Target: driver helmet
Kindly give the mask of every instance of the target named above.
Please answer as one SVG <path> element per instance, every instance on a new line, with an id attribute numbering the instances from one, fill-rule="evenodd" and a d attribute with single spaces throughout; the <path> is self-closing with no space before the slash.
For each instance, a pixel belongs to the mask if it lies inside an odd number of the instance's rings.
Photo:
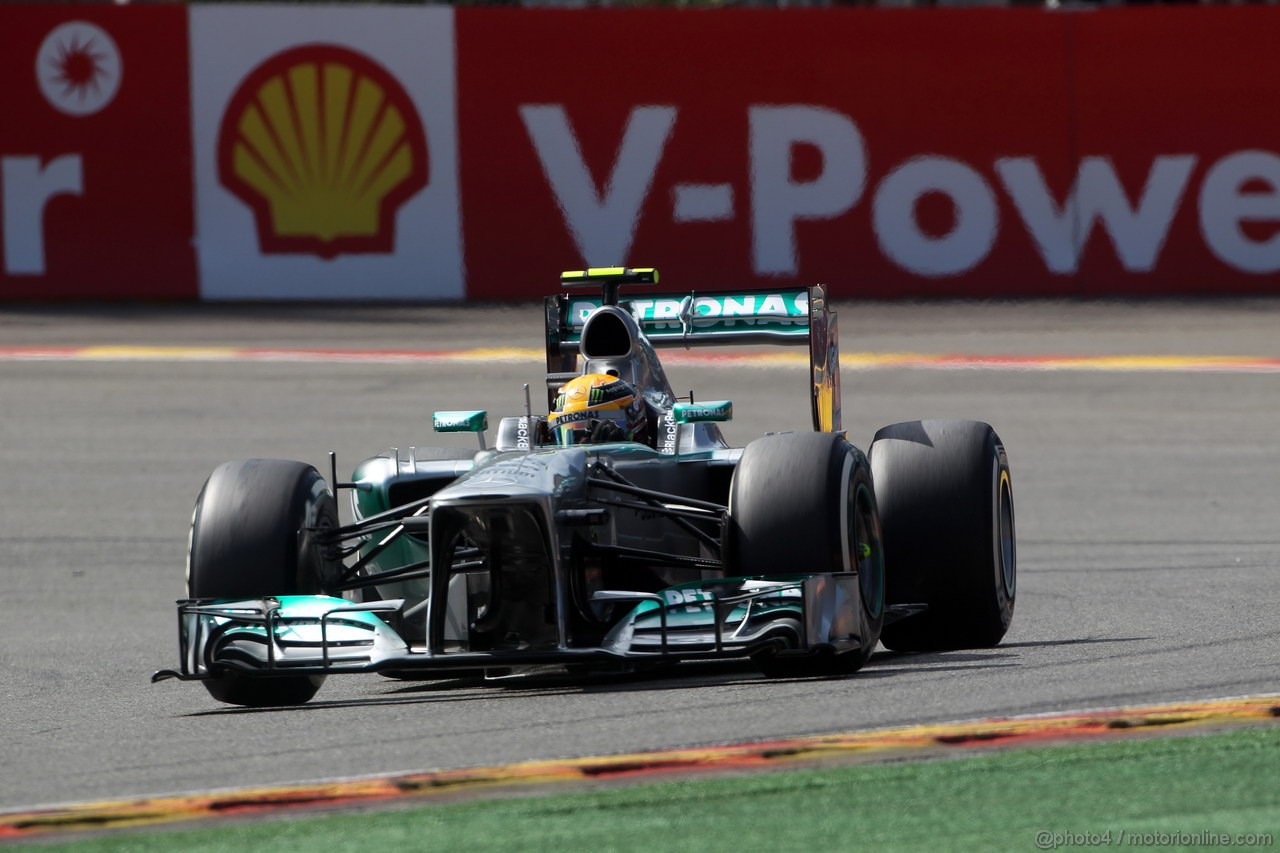
<path id="1" fill-rule="evenodd" d="M 601 374 L 586 374 L 574 378 L 560 388 L 548 419 L 558 444 L 565 446 L 614 441 L 643 441 L 647 425 L 645 405 L 641 396 L 633 386 L 613 375 Z"/>

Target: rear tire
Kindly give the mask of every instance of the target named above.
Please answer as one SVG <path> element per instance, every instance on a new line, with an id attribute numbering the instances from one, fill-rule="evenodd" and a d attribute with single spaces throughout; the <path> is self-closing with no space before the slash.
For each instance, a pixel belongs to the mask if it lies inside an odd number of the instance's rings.
<path id="1" fill-rule="evenodd" d="M 327 485 L 313 466 L 286 460 L 254 459 L 223 463 L 209 477 L 197 498 L 192 522 L 187 569 L 187 591 L 190 598 L 249 599 L 281 595 L 319 593 L 337 578 L 342 564 L 325 558 L 308 528 L 336 527 L 338 523 L 337 505 Z M 229 672 L 203 682 L 214 699 L 229 704 L 257 707 L 303 704 L 312 698 L 323 682 L 324 676 L 251 676 Z"/>
<path id="2" fill-rule="evenodd" d="M 838 655 L 824 649 L 803 657 L 761 651 L 752 658 L 767 677 L 849 674 L 860 669 L 872 653 L 879 637 L 884 613 L 884 558 L 871 471 L 865 455 L 839 435 L 831 433 L 786 433 L 760 438 L 746 446 L 731 483 L 725 560 L 733 575 L 769 577 L 813 573 L 857 571 L 859 578 L 859 649 Z"/>
<path id="3" fill-rule="evenodd" d="M 1008 459 L 998 435 L 985 423 L 956 420 L 929 420 L 894 424 L 878 431 L 870 450 L 888 566 L 888 600 L 890 604 L 925 603 L 928 610 L 886 626 L 880 639 L 888 649 L 915 651 L 989 647 L 998 644 L 1010 626 L 1016 598 L 1016 555 L 1012 491 Z"/>

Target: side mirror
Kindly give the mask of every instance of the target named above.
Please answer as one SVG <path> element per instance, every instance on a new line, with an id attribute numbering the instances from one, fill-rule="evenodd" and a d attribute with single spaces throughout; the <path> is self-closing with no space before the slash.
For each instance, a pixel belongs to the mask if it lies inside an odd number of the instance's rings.
<path id="1" fill-rule="evenodd" d="M 479 437 L 480 449 L 486 450 L 484 432 L 488 429 L 487 410 L 467 410 L 463 411 L 445 411 L 435 412 L 433 416 L 433 429 L 439 433 L 468 432 L 477 433 Z"/>
<path id="2" fill-rule="evenodd" d="M 673 416 L 675 421 L 680 424 L 710 422 L 723 422 L 731 420 L 733 415 L 733 401 L 725 400 L 695 403 L 677 403 L 673 408 Z"/>

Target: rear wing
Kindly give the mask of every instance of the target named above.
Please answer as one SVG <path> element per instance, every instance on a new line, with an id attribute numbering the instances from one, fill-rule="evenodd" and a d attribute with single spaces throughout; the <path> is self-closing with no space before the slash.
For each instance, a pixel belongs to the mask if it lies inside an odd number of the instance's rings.
<path id="1" fill-rule="evenodd" d="M 616 275 L 592 275 L 596 270 L 565 274 L 564 284 L 603 284 L 604 298 L 573 294 L 559 294 L 545 298 L 547 376 L 575 374 L 579 371 L 579 342 L 586 318 L 601 305 L 615 303 L 632 314 L 646 339 L 656 348 L 766 344 L 783 345 L 808 345 L 810 354 L 811 404 L 815 431 L 841 431 L 841 410 L 837 316 L 830 308 L 825 286 L 697 293 L 676 293 L 617 296 L 618 285 L 656 282 L 657 274 L 641 279 L 631 270 L 618 270 Z"/>

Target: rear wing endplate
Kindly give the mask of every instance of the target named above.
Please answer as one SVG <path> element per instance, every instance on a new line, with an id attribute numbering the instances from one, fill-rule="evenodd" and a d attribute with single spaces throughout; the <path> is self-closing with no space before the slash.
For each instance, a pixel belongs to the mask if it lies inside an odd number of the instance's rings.
<path id="1" fill-rule="evenodd" d="M 707 293 L 646 294 L 619 298 L 618 305 L 633 314 L 645 338 L 655 347 L 679 347 L 772 344 L 777 345 L 808 345 L 810 354 L 811 401 L 814 430 L 821 431 L 842 430 L 837 317 L 830 309 L 825 284 L 801 288 L 730 291 Z M 545 298 L 547 375 L 578 373 L 580 335 L 587 316 L 606 302 L 602 298 L 573 294 L 559 294 Z"/>

